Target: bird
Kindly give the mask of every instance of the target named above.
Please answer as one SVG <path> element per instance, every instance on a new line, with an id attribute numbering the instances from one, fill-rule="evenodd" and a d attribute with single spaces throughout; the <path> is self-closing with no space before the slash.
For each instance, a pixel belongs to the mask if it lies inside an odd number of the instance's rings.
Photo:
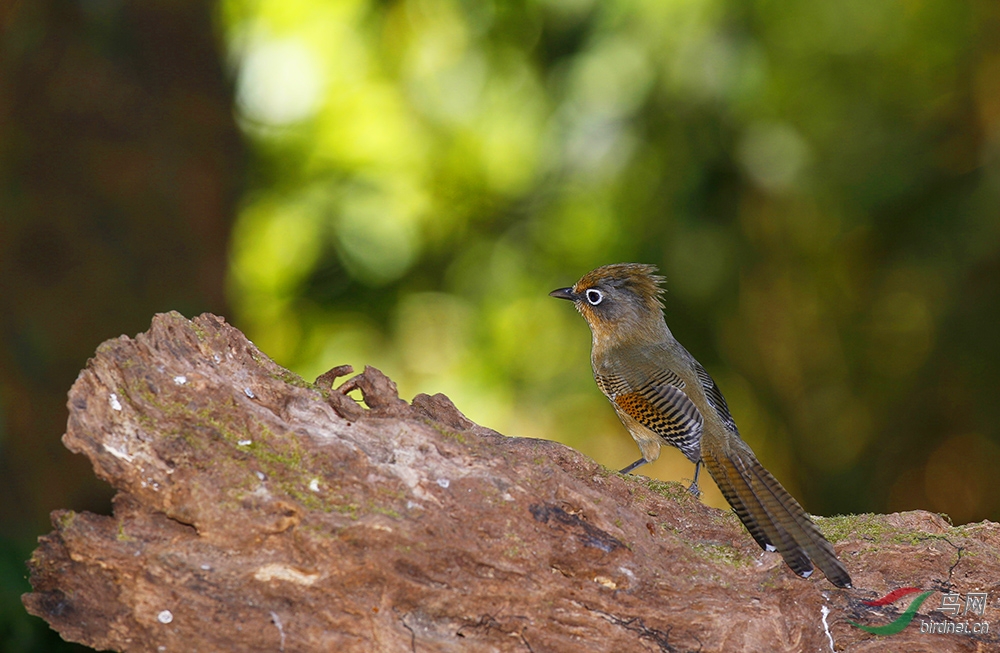
<path id="1" fill-rule="evenodd" d="M 654 265 L 635 263 L 605 265 L 589 272 L 572 286 L 551 291 L 551 297 L 572 301 L 592 331 L 592 366 L 595 380 L 638 446 L 642 457 L 620 471 L 623 475 L 658 458 L 662 444 L 677 447 L 696 467 L 690 491 L 699 496 L 697 483 L 699 468 L 704 465 L 741 521 L 763 550 L 779 552 L 789 569 L 807 579 L 816 565 L 831 583 L 840 588 L 851 588 L 851 577 L 830 543 L 802 507 L 761 463 L 740 435 L 722 392 L 704 367 L 676 340 L 665 322 L 661 297 L 663 280 Z"/>

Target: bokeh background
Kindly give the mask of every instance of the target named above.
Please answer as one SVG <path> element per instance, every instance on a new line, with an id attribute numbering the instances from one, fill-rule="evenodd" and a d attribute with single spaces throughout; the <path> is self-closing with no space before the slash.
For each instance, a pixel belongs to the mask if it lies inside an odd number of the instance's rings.
<path id="1" fill-rule="evenodd" d="M 28 556 L 54 508 L 109 511 L 110 490 L 61 445 L 67 390 L 100 341 L 145 330 L 155 311 L 220 312 L 277 362 L 309 379 L 338 364 L 376 365 L 398 382 L 403 396 L 444 391 L 470 418 L 507 434 L 561 440 L 613 468 L 630 463 L 638 453 L 589 375 L 589 330 L 573 308 L 546 295 L 602 263 L 655 262 L 667 278 L 666 317 L 675 334 L 715 376 L 747 441 L 811 512 L 824 514 L 921 508 L 946 513 L 957 523 L 1000 518 L 1000 337 L 1000 5 L 990 0 L 845 0 L 831 4 L 799 0 L 170 0 L 0 0 L 0 651 L 57 651 L 58 638 L 20 608 Z M 641 473 L 679 481 L 693 471 L 679 453 L 669 452 Z M 711 487 L 705 500 L 724 505 Z"/>

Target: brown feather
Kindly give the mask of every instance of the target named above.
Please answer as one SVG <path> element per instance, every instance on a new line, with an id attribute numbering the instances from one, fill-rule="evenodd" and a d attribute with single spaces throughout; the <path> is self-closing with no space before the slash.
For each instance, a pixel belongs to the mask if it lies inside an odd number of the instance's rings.
<path id="1" fill-rule="evenodd" d="M 851 579 L 843 565 L 837 558 L 833 548 L 798 503 L 760 463 L 749 450 L 736 449 L 727 456 L 710 455 L 705 457 L 706 466 L 743 523 L 762 547 L 774 546 L 792 570 L 803 576 L 809 576 L 814 562 L 832 583 L 840 587 L 850 587 Z"/>

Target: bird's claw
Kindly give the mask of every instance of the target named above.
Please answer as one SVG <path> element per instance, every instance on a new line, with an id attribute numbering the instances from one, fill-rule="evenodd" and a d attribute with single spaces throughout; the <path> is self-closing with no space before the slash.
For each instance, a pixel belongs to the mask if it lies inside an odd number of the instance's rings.
<path id="1" fill-rule="evenodd" d="M 697 483 L 697 481 L 693 481 L 687 489 L 690 494 L 696 498 L 700 498 L 702 494 Z"/>

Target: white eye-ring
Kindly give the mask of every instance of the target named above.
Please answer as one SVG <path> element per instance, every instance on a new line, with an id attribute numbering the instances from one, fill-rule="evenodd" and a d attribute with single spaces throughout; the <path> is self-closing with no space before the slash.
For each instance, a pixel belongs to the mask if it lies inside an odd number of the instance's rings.
<path id="1" fill-rule="evenodd" d="M 588 289 L 585 294 L 587 300 L 590 304 L 595 306 L 601 303 L 604 298 L 603 294 L 600 290 L 594 289 Z"/>

